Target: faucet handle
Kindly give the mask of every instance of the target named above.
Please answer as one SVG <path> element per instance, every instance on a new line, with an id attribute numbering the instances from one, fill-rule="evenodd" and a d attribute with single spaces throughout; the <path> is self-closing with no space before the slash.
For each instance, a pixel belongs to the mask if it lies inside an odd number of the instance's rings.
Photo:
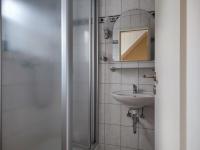
<path id="1" fill-rule="evenodd" d="M 137 93 L 138 92 L 138 88 L 136 84 L 133 84 L 133 93 Z"/>
<path id="2" fill-rule="evenodd" d="M 156 73 L 155 71 L 153 75 L 145 75 L 147 74 L 143 75 L 143 78 L 152 78 L 157 84 L 157 78 Z"/>

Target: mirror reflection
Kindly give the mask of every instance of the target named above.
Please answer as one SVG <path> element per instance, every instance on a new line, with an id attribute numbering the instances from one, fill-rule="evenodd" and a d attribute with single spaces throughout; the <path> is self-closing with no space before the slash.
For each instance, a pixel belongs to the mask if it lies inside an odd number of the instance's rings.
<path id="1" fill-rule="evenodd" d="M 121 31 L 120 34 L 120 56 L 122 61 L 143 60 L 149 60 L 150 58 L 150 53 L 148 44 L 149 38 L 149 36 L 148 29 L 141 29 L 143 30 L 139 30 Z"/>
<path id="2" fill-rule="evenodd" d="M 121 14 L 119 18 L 115 23 L 113 29 L 113 46 L 112 57 L 113 61 L 144 61 L 153 60 L 154 58 L 154 19 L 153 15 L 148 12 L 144 10 L 138 9 L 134 9 L 128 11 Z"/>

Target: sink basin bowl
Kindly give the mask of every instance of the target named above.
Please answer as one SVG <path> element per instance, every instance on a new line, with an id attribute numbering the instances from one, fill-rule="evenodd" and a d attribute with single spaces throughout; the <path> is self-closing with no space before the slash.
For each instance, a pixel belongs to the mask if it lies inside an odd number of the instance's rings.
<path id="1" fill-rule="evenodd" d="M 117 92 L 112 92 L 112 97 L 116 100 L 122 104 L 136 108 L 141 108 L 146 106 L 153 105 L 154 103 L 154 94 L 150 92 L 143 92 L 133 93 L 133 91 L 115 91 Z"/>

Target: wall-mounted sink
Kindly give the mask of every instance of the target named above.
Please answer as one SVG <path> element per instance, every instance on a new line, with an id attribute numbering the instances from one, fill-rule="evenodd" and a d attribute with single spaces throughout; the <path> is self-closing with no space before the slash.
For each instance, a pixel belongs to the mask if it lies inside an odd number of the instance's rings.
<path id="1" fill-rule="evenodd" d="M 115 99 L 122 104 L 136 108 L 140 108 L 146 106 L 153 105 L 154 103 L 154 94 L 150 92 L 144 92 L 140 91 L 137 93 L 133 93 L 133 91 L 115 91 L 117 92 L 112 92 L 112 95 L 114 99 Z"/>

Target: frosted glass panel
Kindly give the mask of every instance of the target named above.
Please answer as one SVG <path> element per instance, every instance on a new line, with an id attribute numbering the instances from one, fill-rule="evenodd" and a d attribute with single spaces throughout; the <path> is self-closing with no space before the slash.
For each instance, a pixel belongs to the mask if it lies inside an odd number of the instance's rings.
<path id="1" fill-rule="evenodd" d="M 90 15 L 91 4 L 90 1 L 92 0 L 74 0 L 73 3 L 74 4 L 73 8 L 74 12 L 73 19 L 74 26 L 73 27 L 73 62 L 73 94 L 73 143 L 76 145 L 80 145 L 86 147 L 90 147 L 90 130 L 91 126 L 90 119 L 91 112 L 90 107 L 90 65 L 90 55 L 91 57 L 90 50 L 90 27 L 89 23 Z"/>
<path id="2" fill-rule="evenodd" d="M 2 119 L 3 137 L 2 142 L 3 150 L 61 150 L 61 77 L 61 34 L 60 30 L 61 18 L 61 4 L 60 0 L 2 0 L 2 42 L 3 46 L 2 55 L 2 112 Z"/>

